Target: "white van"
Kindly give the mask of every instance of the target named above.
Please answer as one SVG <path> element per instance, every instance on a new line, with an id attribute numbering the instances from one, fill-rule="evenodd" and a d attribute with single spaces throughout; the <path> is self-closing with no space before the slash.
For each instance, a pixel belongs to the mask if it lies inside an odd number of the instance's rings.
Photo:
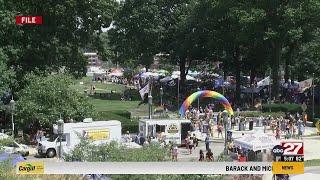
<path id="1" fill-rule="evenodd" d="M 62 140 L 61 147 L 62 145 L 62 152 L 66 153 L 73 149 L 76 145 L 80 143 L 80 137 L 85 137 L 91 139 L 95 144 L 104 143 L 112 141 L 121 141 L 121 122 L 116 120 L 104 121 L 94 121 L 90 118 L 87 118 L 86 121 L 77 123 L 64 123 L 64 133 L 61 140 Z M 58 125 L 53 125 L 53 131 L 54 135 L 49 139 L 45 141 L 41 141 L 38 145 L 38 155 L 44 155 L 50 158 L 56 156 L 59 152 L 60 141 L 57 132 Z"/>
<path id="2" fill-rule="evenodd" d="M 191 129 L 191 124 L 190 120 L 180 119 L 140 119 L 139 122 L 139 131 L 140 135 L 144 137 L 146 140 L 149 136 L 151 137 L 155 137 L 160 133 L 165 136 L 165 140 L 167 143 L 170 141 L 176 144 L 180 144 L 184 143 L 184 139 L 187 137 L 188 133 Z"/>

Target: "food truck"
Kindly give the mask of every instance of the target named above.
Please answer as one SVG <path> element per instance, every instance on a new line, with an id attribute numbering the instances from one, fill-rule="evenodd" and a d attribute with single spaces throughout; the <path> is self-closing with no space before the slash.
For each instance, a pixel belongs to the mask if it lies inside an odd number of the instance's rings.
<path id="1" fill-rule="evenodd" d="M 64 123 L 64 131 L 61 139 L 62 143 L 63 152 L 68 152 L 72 150 L 76 145 L 80 143 L 81 137 L 86 138 L 90 140 L 95 144 L 99 144 L 108 142 L 113 141 L 121 141 L 121 122 L 116 120 L 102 121 L 93 121 L 92 118 L 86 118 L 83 122 L 71 123 Z M 56 156 L 58 153 L 59 146 L 58 125 L 53 125 L 53 131 L 54 135 L 50 137 L 50 139 L 43 141 L 38 144 L 38 155 L 44 155 L 50 158 Z"/>
<path id="2" fill-rule="evenodd" d="M 188 133 L 191 129 L 191 124 L 190 120 L 180 119 L 140 119 L 139 122 L 139 134 L 147 139 L 150 135 L 150 137 L 157 137 L 157 135 L 161 134 L 166 142 L 168 143 L 170 141 L 176 144 L 180 144 L 184 143 L 184 139 L 187 137 Z"/>

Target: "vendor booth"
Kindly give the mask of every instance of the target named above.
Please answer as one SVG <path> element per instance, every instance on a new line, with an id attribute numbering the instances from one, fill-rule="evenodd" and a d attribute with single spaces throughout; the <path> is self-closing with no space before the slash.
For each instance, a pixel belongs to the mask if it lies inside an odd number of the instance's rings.
<path id="1" fill-rule="evenodd" d="M 167 142 L 171 141 L 172 142 L 177 144 L 181 144 L 186 137 L 187 137 L 188 133 L 191 129 L 191 125 L 190 127 L 191 122 L 189 120 L 173 119 L 142 119 L 140 120 L 139 121 L 139 131 L 140 135 L 146 138 L 151 137 L 158 138 L 158 136 L 163 136 L 160 138 L 162 138 Z"/>
<path id="2" fill-rule="evenodd" d="M 255 151 L 263 150 L 268 149 L 272 149 L 275 145 L 279 145 L 280 143 L 280 141 L 276 140 L 277 139 L 273 136 L 270 136 L 262 132 L 258 131 L 258 132 L 251 134 L 244 135 L 243 137 L 234 140 L 234 144 L 237 146 L 241 146 L 241 148 L 243 148 Z"/>

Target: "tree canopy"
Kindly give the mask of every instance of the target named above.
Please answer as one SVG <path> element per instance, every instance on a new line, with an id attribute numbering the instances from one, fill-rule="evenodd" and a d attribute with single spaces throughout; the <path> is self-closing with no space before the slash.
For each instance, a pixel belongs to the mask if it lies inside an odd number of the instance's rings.
<path id="1" fill-rule="evenodd" d="M 26 84 L 25 88 L 18 93 L 19 99 L 17 102 L 16 112 L 16 116 L 19 120 L 18 124 L 22 125 L 26 125 L 29 123 L 38 123 L 43 126 L 50 126 L 57 121 L 60 117 L 66 121 L 70 120 L 71 118 L 76 121 L 81 121 L 87 117 L 91 117 L 93 107 L 88 101 L 86 96 L 82 92 L 78 92 L 73 86 L 73 80 L 70 76 L 61 74 L 49 75 L 38 76 L 30 72 L 25 78 Z"/>

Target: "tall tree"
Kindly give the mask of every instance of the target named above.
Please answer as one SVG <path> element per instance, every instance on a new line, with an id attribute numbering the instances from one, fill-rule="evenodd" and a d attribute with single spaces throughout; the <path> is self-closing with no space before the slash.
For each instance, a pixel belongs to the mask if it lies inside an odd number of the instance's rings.
<path id="1" fill-rule="evenodd" d="M 10 45 L 19 50 L 18 56 L 12 53 L 7 53 L 10 60 L 9 63 L 17 67 L 21 67 L 20 78 L 26 71 L 30 71 L 36 68 L 43 70 L 48 69 L 51 71 L 57 71 L 65 66 L 65 70 L 77 76 L 83 75 L 85 70 L 86 62 L 84 58 L 81 54 L 80 48 L 84 47 L 90 40 L 95 33 L 101 32 L 101 28 L 108 28 L 111 22 L 118 3 L 114 0 L 109 1 L 101 0 L 94 1 L 76 0 L 61 1 L 21 0 L 16 1 L 0 1 L 0 9 L 7 14 L 6 20 L 11 27 L 15 20 L 15 15 L 41 15 L 43 18 L 43 24 L 38 26 L 32 25 L 15 25 L 12 29 L 4 28 L 4 34 L 0 34 L 2 39 L 7 39 L 8 42 L 0 43 L 0 45 L 6 47 Z"/>
<path id="2" fill-rule="evenodd" d="M 315 0 L 303 1 L 286 1 L 266 0 L 268 1 L 263 1 L 256 4 L 260 9 L 264 10 L 266 14 L 265 25 L 265 38 L 269 43 L 272 50 L 272 57 L 270 62 L 272 69 L 272 95 L 277 98 L 279 93 L 279 82 L 280 78 L 279 73 L 281 61 L 282 49 L 286 46 L 288 42 L 294 43 L 301 38 L 303 33 L 310 28 L 302 28 L 304 25 L 309 26 L 308 22 L 315 22 L 319 15 L 320 5 L 319 1 Z"/>
<path id="3" fill-rule="evenodd" d="M 114 20 L 113 27 L 109 32 L 110 38 L 110 44 L 114 52 L 115 52 L 116 60 L 121 63 L 124 63 L 128 60 L 133 59 L 136 65 L 139 64 L 144 65 L 148 69 L 153 62 L 153 58 L 156 54 L 160 52 L 159 49 L 160 40 L 162 35 L 162 25 L 161 27 L 162 20 L 159 13 L 159 7 L 156 0 L 142 0 L 138 1 L 132 0 L 126 0 L 121 3 L 120 7 L 121 7 Z"/>

